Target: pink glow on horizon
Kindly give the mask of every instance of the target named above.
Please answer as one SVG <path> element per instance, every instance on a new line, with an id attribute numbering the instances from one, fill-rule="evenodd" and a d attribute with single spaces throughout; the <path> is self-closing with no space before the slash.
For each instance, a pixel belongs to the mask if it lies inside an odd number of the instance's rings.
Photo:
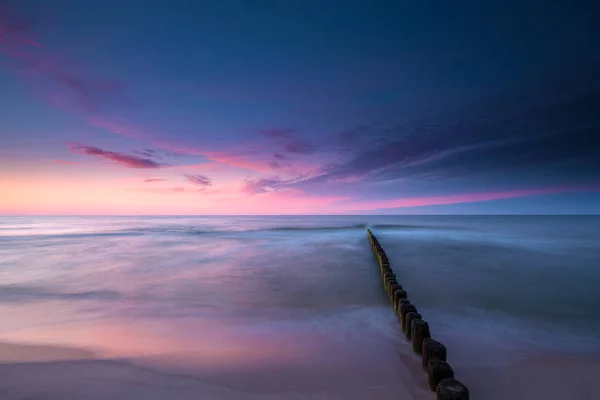
<path id="1" fill-rule="evenodd" d="M 57 159 L 52 159 L 54 160 L 49 160 L 52 162 L 65 165 L 79 165 L 80 163 L 74 161 L 70 161 Z"/>

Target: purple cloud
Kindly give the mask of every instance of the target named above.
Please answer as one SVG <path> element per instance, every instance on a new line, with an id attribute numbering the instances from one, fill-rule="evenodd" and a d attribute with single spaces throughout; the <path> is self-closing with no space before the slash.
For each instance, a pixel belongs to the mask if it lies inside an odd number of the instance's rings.
<path id="1" fill-rule="evenodd" d="M 185 174 L 184 177 L 191 183 L 195 185 L 199 186 L 203 189 L 204 189 L 212 185 L 212 179 L 203 175 L 197 174 Z"/>
<path id="2" fill-rule="evenodd" d="M 111 151 L 104 150 L 94 146 L 74 145 L 70 145 L 70 151 L 80 154 L 96 156 L 116 162 L 116 163 L 129 168 L 150 169 L 161 168 L 167 166 L 166 164 L 162 164 L 148 158 L 144 158 Z"/>
<path id="3" fill-rule="evenodd" d="M 149 179 L 144 179 L 144 182 L 150 183 L 153 182 L 158 182 L 167 181 L 167 179 L 161 178 L 147 178 Z"/>
<path id="4" fill-rule="evenodd" d="M 120 82 L 98 79 L 78 71 L 73 60 L 65 60 L 52 53 L 35 38 L 32 19 L 20 14 L 10 3 L 17 3 L 0 0 L 0 54 L 6 56 L 10 63 L 2 64 L 7 66 L 21 77 L 35 79 L 43 85 L 42 89 L 52 103 L 62 108 L 81 108 L 87 111 L 97 111 L 106 103 L 121 97 L 124 84 Z"/>
<path id="5" fill-rule="evenodd" d="M 304 154 L 309 154 L 315 152 L 317 148 L 315 145 L 307 141 L 296 136 L 297 131 L 290 129 L 271 129 L 263 132 L 267 137 L 276 141 L 287 153 Z"/>
<path id="6" fill-rule="evenodd" d="M 275 190 L 278 185 L 284 182 L 280 177 L 276 176 L 271 178 L 251 179 L 247 179 L 243 181 L 243 185 L 242 190 L 245 194 L 252 195 L 262 193 Z"/>
<path id="7" fill-rule="evenodd" d="M 163 158 L 156 150 L 148 149 L 143 149 L 141 150 L 134 150 L 133 153 L 149 158 L 159 159 L 163 159 Z"/>
<path id="8" fill-rule="evenodd" d="M 43 47 L 42 45 L 33 39 L 33 33 L 31 27 L 32 23 L 31 19 L 17 14 L 10 9 L 8 2 L 4 1 L 0 1 L 0 44 L 9 45 L 34 46 L 39 48 Z"/>

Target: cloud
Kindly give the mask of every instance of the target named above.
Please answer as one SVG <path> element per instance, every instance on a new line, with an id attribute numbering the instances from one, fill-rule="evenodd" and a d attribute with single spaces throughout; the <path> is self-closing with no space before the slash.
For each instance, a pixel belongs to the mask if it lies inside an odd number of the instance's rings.
<path id="1" fill-rule="evenodd" d="M 148 138 L 147 134 L 143 132 L 141 128 L 130 123 L 131 122 L 117 121 L 110 118 L 104 117 L 92 116 L 85 119 L 89 124 L 95 127 L 101 128 L 111 132 L 127 138 L 139 140 Z"/>
<path id="2" fill-rule="evenodd" d="M 69 165 L 80 165 L 80 163 L 74 161 L 70 161 L 57 159 L 54 159 L 49 161 L 60 164 Z"/>
<path id="3" fill-rule="evenodd" d="M 224 214 L 258 214 L 262 215 L 275 214 L 326 214 L 339 213 L 340 208 L 335 203 L 349 200 L 348 196 L 317 196 L 309 195 L 301 190 L 297 189 L 291 189 L 289 190 L 265 191 L 252 196 L 248 196 L 229 198 L 225 198 L 215 203 L 213 213 Z"/>
<path id="4" fill-rule="evenodd" d="M 338 153 L 341 160 L 322 168 L 323 174 L 314 178 L 311 182 L 386 182 L 401 179 L 421 180 L 426 179 L 441 180 L 451 178 L 464 178 L 502 171 L 517 176 L 526 172 L 545 174 L 550 179 L 557 179 L 562 176 L 592 179 L 600 177 L 600 117 L 600 84 L 589 77 L 585 79 L 573 80 L 563 86 L 550 81 L 538 87 L 523 88 L 494 99 L 464 107 L 458 111 L 430 114 L 420 118 L 379 127 L 367 127 L 360 133 L 355 132 Z"/>
<path id="5" fill-rule="evenodd" d="M 253 159 L 250 155 L 244 154 L 240 154 L 221 152 L 205 152 L 204 156 L 213 161 L 232 166 L 236 167 L 250 170 L 258 172 L 266 172 L 269 170 L 268 163 L 265 161 Z"/>
<path id="6" fill-rule="evenodd" d="M 145 148 L 147 149 L 137 150 L 132 151 L 136 154 L 141 155 L 145 157 L 151 158 L 155 158 L 162 159 L 163 157 L 155 150 Z"/>
<path id="7" fill-rule="evenodd" d="M 151 159 L 128 155 L 121 153 L 103 150 L 97 147 L 80 145 L 71 145 L 70 150 L 75 153 L 96 156 L 113 161 L 121 165 L 130 168 L 149 169 L 162 168 L 168 165 L 159 163 Z"/>
<path id="8" fill-rule="evenodd" d="M 417 207 L 435 205 L 442 205 L 462 203 L 469 203 L 531 196 L 549 194 L 575 192 L 600 191 L 600 185 L 590 185 L 592 186 L 572 187 L 559 187 L 543 188 L 525 189 L 496 192 L 470 193 L 454 195 L 397 199 L 380 201 L 367 202 L 349 207 L 353 211 L 366 211 L 397 208 Z"/>
<path id="9" fill-rule="evenodd" d="M 150 183 L 153 182 L 158 182 L 167 181 L 167 179 L 161 178 L 146 178 L 148 179 L 144 179 L 144 182 Z"/>
<path id="10" fill-rule="evenodd" d="M 287 162 L 285 162 L 286 158 L 285 156 L 279 153 L 274 153 L 273 156 L 274 159 L 269 162 L 268 164 L 272 169 L 276 170 L 278 169 L 291 168 L 291 164 Z"/>
<path id="11" fill-rule="evenodd" d="M 203 189 L 208 187 L 212 185 L 212 179 L 200 174 L 185 174 L 184 176 L 187 180 L 188 181 L 193 184 L 199 186 Z"/>
<path id="12" fill-rule="evenodd" d="M 298 137 L 297 132 L 292 129 L 270 129 L 263 132 L 267 137 L 274 140 L 286 152 L 300 154 L 310 154 L 316 151 L 317 146 L 305 139 Z"/>
<path id="13" fill-rule="evenodd" d="M 170 188 L 143 188 L 127 189 L 130 191 L 149 193 L 156 194 L 176 194 L 185 193 L 186 189 L 183 187 L 174 187 Z"/>
<path id="14" fill-rule="evenodd" d="M 121 82 L 92 77 L 80 66 L 71 60 L 63 60 L 34 40 L 35 35 L 31 25 L 6 6 L 0 14 L 0 45 L 10 42 L 10 46 L 1 46 L 0 51 L 14 61 L 14 68 L 23 78 L 34 78 L 37 89 L 41 89 L 50 102 L 61 109 L 83 111 L 82 116 L 89 125 L 96 127 L 130 139 L 144 141 L 157 148 L 168 151 L 170 155 L 203 156 L 218 163 L 257 172 L 267 172 L 273 169 L 290 168 L 290 162 L 282 163 L 283 155 L 278 152 L 274 162 L 269 155 L 278 148 L 283 152 L 301 155 L 313 153 L 315 146 L 299 136 L 293 129 L 273 129 L 264 131 L 263 139 L 268 138 L 268 143 L 251 144 L 237 151 L 214 150 L 214 146 L 206 146 L 200 149 L 161 138 L 141 124 L 123 117 L 106 115 L 105 105 L 123 101 L 125 85 Z M 136 152 L 141 158 L 155 160 L 159 156 L 145 152 Z"/>
<path id="15" fill-rule="evenodd" d="M 284 182 L 278 176 L 270 178 L 252 179 L 247 179 L 243 181 L 242 193 L 243 192 L 249 195 L 255 195 L 253 194 L 263 193 L 276 190 L 277 186 Z"/>
<path id="16" fill-rule="evenodd" d="M 0 1 L 0 46 L 16 45 L 21 46 L 31 46 L 39 48 L 43 47 L 40 43 L 33 39 L 34 34 L 32 28 L 33 23 L 32 19 L 19 15 L 9 8 L 8 2 L 4 1 Z"/>
<path id="17" fill-rule="evenodd" d="M 7 2 L 0 2 L 0 53 L 13 62 L 3 64 L 25 79 L 34 79 L 38 84 L 37 89 L 41 89 L 43 94 L 56 106 L 69 109 L 82 109 L 88 111 L 99 111 L 105 104 L 114 102 L 122 97 L 124 86 L 122 82 L 95 78 L 79 70 L 73 60 L 62 60 L 55 54 L 51 53 L 35 37 L 33 20 L 20 14 L 10 7 Z"/>

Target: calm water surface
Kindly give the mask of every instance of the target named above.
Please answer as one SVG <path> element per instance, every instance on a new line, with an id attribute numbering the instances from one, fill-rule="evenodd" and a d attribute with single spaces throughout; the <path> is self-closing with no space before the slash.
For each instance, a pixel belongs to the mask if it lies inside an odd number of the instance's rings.
<path id="1" fill-rule="evenodd" d="M 60 344 L 91 349 L 103 357 L 159 359 L 166 355 L 193 356 L 196 367 L 211 370 L 238 368 L 324 365 L 335 355 L 346 354 L 349 360 L 369 359 L 367 354 L 387 354 L 399 336 L 397 324 L 383 294 L 365 231 L 367 225 L 378 236 L 410 297 L 428 321 L 435 336 L 447 342 L 458 363 L 497 363 L 512 351 L 600 352 L 600 245 L 600 217 L 526 217 L 304 216 L 284 217 L 1 217 L 0 227 L 0 341 Z M 497 357 L 458 357 L 459 349 L 480 346 L 497 348 Z"/>

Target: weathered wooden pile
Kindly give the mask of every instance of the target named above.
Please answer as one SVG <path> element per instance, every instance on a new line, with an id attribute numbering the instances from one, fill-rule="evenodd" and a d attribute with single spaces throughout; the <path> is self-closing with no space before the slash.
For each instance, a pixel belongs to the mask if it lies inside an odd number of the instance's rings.
<path id="1" fill-rule="evenodd" d="M 446 347 L 441 343 L 432 339 L 428 324 L 418 312 L 416 306 L 409 301 L 407 293 L 398 282 L 396 275 L 390 266 L 389 261 L 385 252 L 371 231 L 367 229 L 372 248 L 379 262 L 384 288 L 396 314 L 398 315 L 402 331 L 407 339 L 411 341 L 413 350 L 422 357 L 422 364 L 428 375 L 428 383 L 431 390 L 437 392 L 437 400 L 469 400 L 469 392 L 465 385 L 454 378 L 454 373 L 447 361 L 447 354 Z"/>

